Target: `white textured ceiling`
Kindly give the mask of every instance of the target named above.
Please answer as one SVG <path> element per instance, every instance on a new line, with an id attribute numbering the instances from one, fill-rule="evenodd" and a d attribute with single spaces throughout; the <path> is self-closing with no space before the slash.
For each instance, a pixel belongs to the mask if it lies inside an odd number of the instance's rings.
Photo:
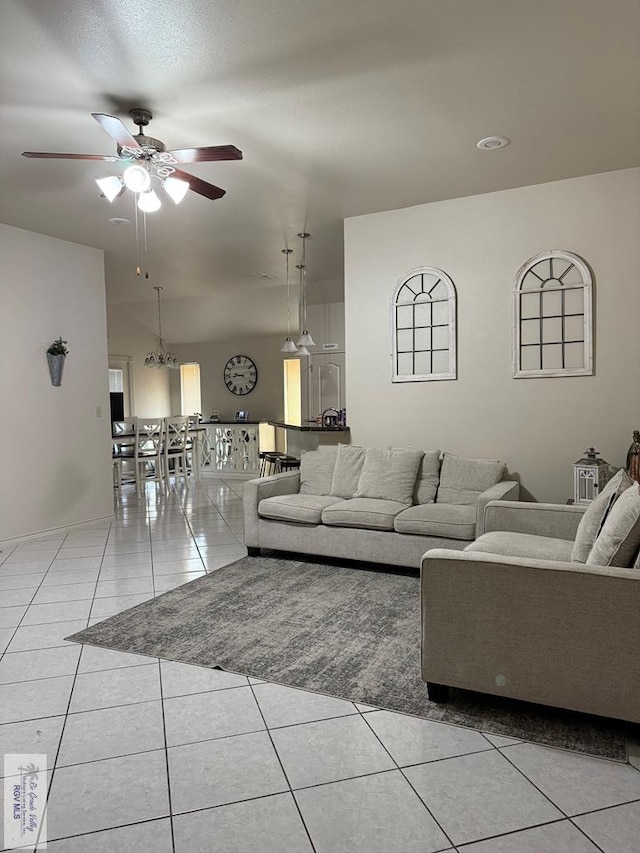
<path id="1" fill-rule="evenodd" d="M 156 331 L 155 284 L 163 285 L 163 332 L 172 343 L 220 339 L 236 334 L 281 333 L 285 329 L 283 245 L 300 248 L 296 233 L 305 227 L 312 234 L 307 247 L 310 302 L 341 299 L 343 274 L 342 219 L 349 216 L 638 165 L 640 161 L 640 2 L 634 0 L 225 0 L 1 0 L 0 13 L 0 221 L 105 250 L 108 299 Z M 180 207 L 166 206 L 148 218 L 148 280 L 135 277 L 135 229 L 108 224 L 109 217 L 134 218 L 131 196 L 110 204 L 100 197 L 94 179 L 110 172 L 109 165 L 87 161 L 26 160 L 19 155 L 25 150 L 113 154 L 115 144 L 91 117 L 91 111 L 118 115 L 134 133 L 127 113 L 130 106 L 147 106 L 155 115 L 147 132 L 172 148 L 233 143 L 245 153 L 241 162 L 195 164 L 183 168 L 227 190 L 225 198 L 212 202 L 190 192 Z M 476 140 L 494 134 L 510 136 L 514 144 L 499 152 L 478 152 Z"/>

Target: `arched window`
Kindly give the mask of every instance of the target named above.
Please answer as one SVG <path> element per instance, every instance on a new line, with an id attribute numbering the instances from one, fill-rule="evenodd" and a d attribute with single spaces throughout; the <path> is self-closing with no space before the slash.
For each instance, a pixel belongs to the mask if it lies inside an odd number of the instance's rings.
<path id="1" fill-rule="evenodd" d="M 564 376 L 589 375 L 593 373 L 592 345 L 592 282 L 590 272 L 584 260 L 571 252 L 553 250 L 538 255 L 527 261 L 517 274 L 514 290 L 514 378 L 550 376 Z"/>
<path id="2" fill-rule="evenodd" d="M 433 267 L 422 267 L 410 272 L 402 278 L 396 287 L 393 296 L 391 326 L 392 352 L 392 382 L 456 379 L 456 293 L 454 285 L 449 276 L 441 270 Z"/>

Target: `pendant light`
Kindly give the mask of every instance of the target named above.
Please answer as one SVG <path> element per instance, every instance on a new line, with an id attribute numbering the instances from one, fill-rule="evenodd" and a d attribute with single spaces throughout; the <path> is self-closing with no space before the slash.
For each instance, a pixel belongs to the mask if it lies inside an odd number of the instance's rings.
<path id="1" fill-rule="evenodd" d="M 289 265 L 289 256 L 292 252 L 292 249 L 286 248 L 281 250 L 286 259 L 286 277 L 287 299 L 287 337 L 284 344 L 281 349 L 281 352 L 286 353 L 295 353 L 298 351 L 296 345 L 293 341 L 290 334 L 290 288 Z"/>
<path id="2" fill-rule="evenodd" d="M 160 298 L 160 292 L 163 288 L 160 286 L 153 286 L 157 293 L 158 309 L 158 328 L 159 332 L 158 339 L 158 344 L 155 350 L 148 353 L 145 358 L 144 365 L 145 368 L 169 368 L 178 369 L 179 365 L 177 357 L 171 352 L 166 349 L 162 333 L 161 321 Z"/>
<path id="3" fill-rule="evenodd" d="M 299 350 L 302 355 L 308 355 L 310 354 L 306 348 L 315 345 L 315 343 L 307 328 L 306 269 L 306 260 L 305 241 L 311 234 L 302 231 L 297 236 L 301 238 L 303 242 L 302 255 L 302 263 L 296 265 L 300 272 L 300 324 L 302 331 L 296 345 L 301 349 Z"/>

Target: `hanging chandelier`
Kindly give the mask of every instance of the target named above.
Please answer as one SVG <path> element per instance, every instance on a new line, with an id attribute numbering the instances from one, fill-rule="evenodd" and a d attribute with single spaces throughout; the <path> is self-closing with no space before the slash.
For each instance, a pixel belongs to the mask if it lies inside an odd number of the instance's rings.
<path id="1" fill-rule="evenodd" d="M 167 368 L 178 369 L 179 365 L 178 360 L 174 353 L 166 349 L 164 340 L 162 336 L 160 299 L 160 292 L 163 288 L 160 286 L 153 286 L 157 293 L 158 311 L 158 344 L 155 350 L 151 351 L 146 355 L 144 363 L 144 368 Z"/>
<path id="2" fill-rule="evenodd" d="M 307 347 L 316 345 L 307 328 L 307 299 L 306 292 L 307 288 L 306 275 L 306 260 L 305 241 L 311 235 L 306 232 L 302 232 L 296 235 L 302 239 L 302 263 L 297 265 L 300 276 L 300 327 L 302 331 L 299 338 L 296 343 L 300 355 L 309 357 L 310 353 Z"/>
<path id="3" fill-rule="evenodd" d="M 281 352 L 286 353 L 297 353 L 298 351 L 296 344 L 292 340 L 290 332 L 290 288 L 289 265 L 289 255 L 293 252 L 289 247 L 281 250 L 286 258 L 286 280 L 287 302 L 287 336 L 284 344 L 281 349 Z"/>

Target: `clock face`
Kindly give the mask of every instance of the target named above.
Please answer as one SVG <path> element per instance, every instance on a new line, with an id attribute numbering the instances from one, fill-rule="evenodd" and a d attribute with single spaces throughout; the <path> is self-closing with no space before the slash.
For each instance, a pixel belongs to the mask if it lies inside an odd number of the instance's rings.
<path id="1" fill-rule="evenodd" d="M 257 368 L 252 359 L 244 355 L 237 355 L 230 358 L 226 364 L 224 370 L 224 381 L 227 388 L 235 395 L 242 396 L 251 392 L 255 387 L 257 383 Z"/>

